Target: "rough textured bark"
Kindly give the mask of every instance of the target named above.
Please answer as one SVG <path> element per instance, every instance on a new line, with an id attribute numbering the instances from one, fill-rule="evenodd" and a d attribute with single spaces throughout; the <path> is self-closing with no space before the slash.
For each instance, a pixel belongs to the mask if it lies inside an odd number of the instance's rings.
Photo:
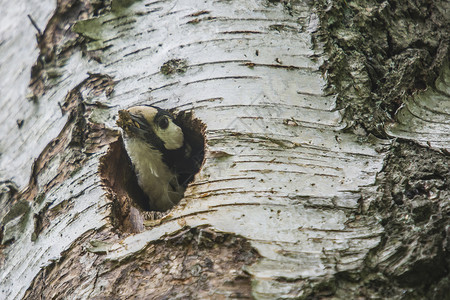
<path id="1" fill-rule="evenodd" d="M 1 26 L 0 88 L 2 95 L 0 159 L 1 193 L 0 298 L 56 299 L 151 298 L 342 298 L 371 297 L 444 299 L 449 293 L 449 119 L 448 8 L 446 1 L 425 2 L 403 1 L 368 2 L 332 1 L 120 1 L 72 1 L 58 1 L 55 11 L 52 2 L 25 1 L 4 18 L 6 26 Z M 118 110 L 143 103 L 172 109 L 191 131 L 204 136 L 206 149 L 204 165 L 188 188 L 181 203 L 165 214 L 143 212 L 115 120 Z M 39 28 L 37 52 L 27 13 Z"/>

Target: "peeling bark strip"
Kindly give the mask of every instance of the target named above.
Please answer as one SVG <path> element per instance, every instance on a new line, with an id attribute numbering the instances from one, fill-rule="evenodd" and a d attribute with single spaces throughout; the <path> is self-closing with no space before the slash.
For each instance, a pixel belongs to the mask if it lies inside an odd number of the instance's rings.
<path id="1" fill-rule="evenodd" d="M 89 17 L 95 12 L 95 8 L 87 1 L 79 0 L 59 0 L 56 9 L 51 19 L 49 20 L 43 33 L 41 33 L 30 16 L 29 17 L 38 31 L 37 39 L 38 45 L 40 51 L 38 59 L 31 69 L 31 79 L 29 86 L 32 93 L 31 98 L 36 100 L 43 95 L 45 91 L 58 84 L 58 79 L 64 75 L 64 66 L 67 60 L 76 50 L 75 46 L 79 44 L 80 40 L 76 33 L 72 32 L 71 28 L 75 22 Z"/>
<path id="2" fill-rule="evenodd" d="M 38 192 L 45 194 L 55 186 L 60 184 L 72 176 L 74 171 L 80 168 L 84 163 L 86 158 L 86 154 L 92 154 L 103 145 L 108 142 L 109 138 L 98 136 L 97 132 L 103 126 L 98 124 L 93 124 L 87 121 L 87 117 L 91 113 L 91 109 L 86 109 L 88 102 L 84 101 L 84 97 L 96 97 L 103 93 L 109 96 L 115 84 L 110 77 L 98 74 L 91 74 L 88 78 L 81 83 L 68 94 L 60 107 L 63 115 L 69 113 L 66 124 L 58 136 L 49 143 L 34 163 L 30 180 L 27 190 L 22 196 L 29 201 L 36 197 Z M 53 177 L 47 178 L 48 182 L 39 182 L 39 176 L 45 177 L 49 172 L 55 173 Z M 56 171 L 53 169 L 58 165 Z"/>

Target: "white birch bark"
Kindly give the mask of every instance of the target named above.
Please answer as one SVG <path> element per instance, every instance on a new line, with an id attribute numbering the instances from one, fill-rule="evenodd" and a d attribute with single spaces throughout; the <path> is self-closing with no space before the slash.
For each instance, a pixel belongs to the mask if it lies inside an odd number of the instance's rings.
<path id="1" fill-rule="evenodd" d="M 255 264 L 245 266 L 253 281 L 252 294 L 257 299 L 290 298 L 301 297 L 317 283 L 341 271 L 357 269 L 364 263 L 369 251 L 379 244 L 382 229 L 375 216 L 361 216 L 361 202 L 367 204 L 376 195 L 375 175 L 383 167 L 384 150 L 389 142 L 341 132 L 346 125 L 335 105 L 336 96 L 327 92 L 327 83 L 318 67 L 327 59 L 319 39 L 313 42 L 313 35 L 318 28 L 318 18 L 307 2 L 292 4 L 292 8 L 263 1 L 141 1 L 77 24 L 73 29 L 91 41 L 87 46 L 90 51 L 100 50 L 101 64 L 77 51 L 57 70 L 61 75 L 35 104 L 26 99 L 29 70 L 38 52 L 34 49 L 33 30 L 24 16 L 29 12 L 42 27 L 52 8 L 51 3 L 22 1 L 16 15 L 6 16 L 7 27 L 1 26 L 0 88 L 2 93 L 0 174 L 2 180 L 11 180 L 26 190 L 32 164 L 48 144 L 62 132 L 69 116 L 61 114 L 60 106 L 67 94 L 88 77 L 87 72 L 112 76 L 116 84 L 111 95 L 93 95 L 81 90 L 84 103 L 91 104 L 90 121 L 118 131 L 114 118 L 119 110 L 137 104 L 154 104 L 167 109 L 190 110 L 206 125 L 206 159 L 203 167 L 185 193 L 185 198 L 158 224 L 141 232 L 108 242 L 106 255 L 99 259 L 119 263 L 141 251 L 148 245 L 187 226 L 193 227 L 206 226 L 215 231 L 243 236 L 262 257 Z M 42 268 L 62 259 L 62 253 L 73 249 L 79 239 L 102 228 L 111 228 L 111 197 L 104 189 L 98 172 L 100 159 L 108 151 L 106 146 L 87 157 L 80 169 L 56 184 L 50 184 L 63 172 L 57 167 L 71 157 L 69 150 L 52 156 L 38 172 L 36 198 L 28 199 L 29 211 L 4 224 L 14 241 L 3 248 L 0 278 L 0 299 L 21 299 Z M 85 299 L 101 296 L 107 281 L 98 275 L 98 270 L 91 269 L 85 276 L 82 285 L 73 288 L 74 297 Z M 32 216 L 43 211 L 57 211 L 61 206 L 68 210 L 63 213 L 56 213 L 36 238 L 32 238 L 36 225 Z M 162 73 L 160 67 L 172 58 L 186 61 L 186 71 L 167 76 Z M 82 268 L 89 270 L 97 257 L 85 253 Z M 25 120 L 21 129 L 16 124 L 17 119 Z"/>

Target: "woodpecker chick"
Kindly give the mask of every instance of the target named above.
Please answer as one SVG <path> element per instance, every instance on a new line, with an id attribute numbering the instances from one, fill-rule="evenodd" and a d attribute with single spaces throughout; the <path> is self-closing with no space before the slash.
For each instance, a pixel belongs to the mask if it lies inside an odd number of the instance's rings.
<path id="1" fill-rule="evenodd" d="M 128 109 L 119 111 L 119 118 L 116 124 L 123 129 L 123 137 L 126 150 L 131 160 L 138 180 L 138 184 L 148 197 L 151 210 L 166 211 L 179 202 L 183 195 L 188 182 L 198 168 L 195 161 L 191 155 L 191 148 L 186 141 L 182 128 L 176 124 L 173 116 L 167 111 L 154 106 L 136 106 Z"/>

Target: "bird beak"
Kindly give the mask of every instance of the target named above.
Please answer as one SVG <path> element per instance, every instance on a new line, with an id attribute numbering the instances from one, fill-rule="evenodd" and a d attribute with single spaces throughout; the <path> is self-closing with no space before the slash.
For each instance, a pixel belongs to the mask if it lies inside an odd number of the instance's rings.
<path id="1" fill-rule="evenodd" d="M 134 135 L 142 135 L 145 130 L 147 126 L 143 121 L 141 116 L 133 114 L 128 110 L 120 110 L 119 113 L 119 117 L 117 121 L 116 120 L 116 124 L 124 130 L 127 134 Z"/>
<path id="2" fill-rule="evenodd" d="M 121 110 L 118 112 L 119 116 L 118 120 L 116 122 L 117 125 L 122 128 L 125 132 L 129 132 L 130 131 L 130 127 L 133 126 L 133 122 L 131 116 L 131 114 L 126 110 Z"/>

